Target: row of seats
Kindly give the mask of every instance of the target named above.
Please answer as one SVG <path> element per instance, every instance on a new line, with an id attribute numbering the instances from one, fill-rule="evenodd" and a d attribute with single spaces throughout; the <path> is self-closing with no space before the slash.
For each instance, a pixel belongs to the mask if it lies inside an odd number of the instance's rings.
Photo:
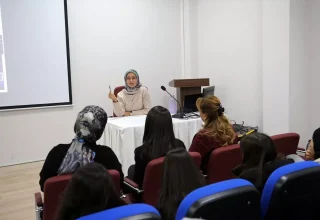
<path id="1" fill-rule="evenodd" d="M 53 177 L 48 179 L 45 183 L 44 192 L 44 199 L 39 191 L 34 194 L 35 199 L 36 213 L 36 219 L 39 220 L 41 219 L 46 220 L 53 220 L 59 205 L 64 190 L 67 186 L 71 178 L 72 174 L 62 175 Z M 111 175 L 114 185 L 120 197 L 121 184 L 120 181 L 120 173 L 116 170 L 108 170 L 107 172 Z"/>
<path id="2" fill-rule="evenodd" d="M 234 168 L 242 162 L 240 146 L 239 144 L 233 145 L 216 149 L 211 153 L 208 165 L 207 179 L 207 183 L 210 184 L 234 178 L 232 171 L 233 167 Z M 124 182 L 128 187 L 130 191 L 141 195 L 141 201 L 147 204 L 154 206 L 156 205 L 158 200 L 161 187 L 162 170 L 162 166 L 164 161 L 164 157 L 153 160 L 149 163 L 146 168 L 144 180 L 142 188 L 140 190 L 137 183 L 126 177 Z M 277 152 L 278 152 L 284 155 L 288 155 L 296 153 L 300 137 L 299 134 L 293 133 L 289 133 L 285 134 L 277 135 L 271 137 L 276 145 Z M 190 152 L 190 155 L 193 159 L 196 165 L 196 166 L 200 168 L 201 160 L 201 154 L 194 152 Z"/>
<path id="3" fill-rule="evenodd" d="M 241 153 L 239 144 L 235 144 L 230 146 L 218 148 L 211 153 L 208 165 L 208 183 L 213 183 L 233 178 L 234 177 L 232 171 L 233 168 L 242 163 Z M 284 156 L 292 154 L 296 154 L 300 138 L 299 134 L 295 133 L 288 133 L 284 134 L 270 136 L 276 147 L 276 151 L 284 155 Z"/>
<path id="4" fill-rule="evenodd" d="M 313 219 L 320 219 L 317 210 L 320 204 L 320 190 L 318 189 L 320 184 L 320 164 L 313 162 L 307 161 L 288 165 L 280 168 L 273 172 L 266 184 L 262 196 L 250 182 L 240 179 L 235 179 L 224 181 L 206 186 L 198 189 L 187 195 L 180 205 L 176 215 L 176 220 L 182 219 L 185 217 L 206 219 L 243 220 L 241 219 L 252 220 L 262 219 L 269 220 L 283 220 L 288 219 L 292 220 Z M 106 219 L 110 220 L 121 219 L 134 219 L 157 220 L 161 218 L 158 212 L 154 207 L 144 204 L 133 204 L 104 211 L 87 216 L 79 218 L 81 220 L 99 220 Z"/>
<path id="5" fill-rule="evenodd" d="M 234 178 L 234 177 L 231 171 L 237 165 L 241 164 L 241 159 L 240 146 L 238 144 L 230 146 L 216 149 L 211 153 L 208 169 L 208 184 L 216 183 L 217 182 Z M 37 219 L 52 220 L 59 203 L 61 195 L 72 175 L 64 175 L 50 178 L 45 182 L 44 193 L 44 201 L 42 198 L 40 193 L 35 193 L 35 198 L 37 214 Z M 137 184 L 129 179 L 125 179 L 125 184 L 134 189 L 136 193 L 141 194 L 142 202 L 154 206 L 157 204 L 161 187 L 162 165 L 164 161 L 164 158 L 159 158 L 150 162 L 147 166 L 143 185 L 142 189 L 139 189 Z M 294 153 L 296 152 L 299 140 L 299 135 L 294 133 L 272 136 L 278 151 L 285 155 Z M 121 186 L 119 173 L 114 170 L 109 170 L 115 185 L 120 195 L 120 190 Z M 191 152 L 190 155 L 194 159 L 196 166 L 200 168 L 201 160 L 200 154 L 195 152 Z M 127 196 L 126 200 L 129 204 L 135 201 L 129 196 Z"/>

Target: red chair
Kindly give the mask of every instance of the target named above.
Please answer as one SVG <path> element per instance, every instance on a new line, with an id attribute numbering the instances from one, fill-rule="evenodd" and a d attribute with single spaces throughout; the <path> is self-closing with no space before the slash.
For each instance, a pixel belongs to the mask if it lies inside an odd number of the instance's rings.
<path id="1" fill-rule="evenodd" d="M 163 157 L 156 159 L 149 162 L 146 168 L 144 178 L 142 189 L 139 189 L 139 186 L 133 181 L 127 178 L 125 178 L 124 184 L 128 186 L 133 192 L 139 195 L 141 195 L 142 193 L 141 202 L 154 206 L 156 206 L 158 201 L 162 186 L 161 187 L 163 169 L 162 169 L 164 161 L 164 157 Z M 200 170 L 201 160 L 201 156 L 199 153 L 195 152 L 189 152 L 190 156 L 194 159 L 196 165 Z"/>
<path id="2" fill-rule="evenodd" d="M 232 172 L 233 168 L 237 166 L 242 163 L 242 158 L 239 144 L 234 144 L 236 145 L 225 146 L 227 147 L 221 147 L 214 150 L 212 152 L 210 156 L 208 165 L 207 170 L 207 178 L 208 184 L 210 184 L 230 179 L 235 178 L 235 177 Z"/>
<path id="3" fill-rule="evenodd" d="M 125 88 L 125 86 L 119 86 L 115 88 L 114 90 L 114 94 L 117 98 L 117 94 Z"/>
<path id="4" fill-rule="evenodd" d="M 117 94 L 125 88 L 125 86 L 119 86 L 115 88 L 114 90 L 114 94 L 117 98 Z M 113 113 L 113 117 L 118 117 L 114 114 L 116 113 Z"/>
<path id="5" fill-rule="evenodd" d="M 274 141 L 276 148 L 277 152 L 280 153 L 284 154 L 284 156 L 286 156 L 290 154 L 296 154 L 297 151 L 300 138 L 299 134 L 295 133 L 285 133 L 287 134 L 283 134 L 272 136 L 271 135 L 271 139 Z"/>
<path id="6" fill-rule="evenodd" d="M 63 192 L 70 180 L 72 175 L 68 174 L 64 175 L 52 177 L 46 180 L 44 187 L 44 200 L 40 192 L 34 194 L 35 199 L 36 213 L 36 219 L 39 220 L 43 219 L 44 220 L 54 220 L 55 218 L 56 211 L 60 203 L 60 200 Z M 120 197 L 120 175 L 118 171 L 114 170 L 107 170 L 112 177 L 116 189 Z"/>

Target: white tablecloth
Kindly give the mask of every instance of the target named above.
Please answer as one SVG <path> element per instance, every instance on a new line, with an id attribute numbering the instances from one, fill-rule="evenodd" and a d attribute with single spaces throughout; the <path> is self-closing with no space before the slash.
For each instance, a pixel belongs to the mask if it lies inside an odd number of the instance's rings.
<path id="1" fill-rule="evenodd" d="M 144 127 L 146 116 L 144 115 L 142 116 L 136 116 L 113 118 L 109 118 L 106 127 L 104 134 L 100 143 L 107 146 L 111 147 L 117 156 L 119 160 L 122 165 L 122 170 L 126 176 L 129 166 L 135 163 L 134 158 L 134 149 L 142 145 L 143 136 L 144 132 Z M 189 119 L 173 119 L 173 125 L 175 136 L 179 139 L 183 141 L 187 149 L 189 149 L 193 138 L 196 133 L 200 130 L 203 123 L 200 118 Z"/>

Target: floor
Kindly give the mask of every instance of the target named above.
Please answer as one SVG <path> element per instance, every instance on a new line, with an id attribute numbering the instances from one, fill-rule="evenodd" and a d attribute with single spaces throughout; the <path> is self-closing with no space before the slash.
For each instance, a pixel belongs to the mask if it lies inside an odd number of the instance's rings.
<path id="1" fill-rule="evenodd" d="M 40 161 L 42 162 L 37 162 L 18 165 L 4 167 L 0 167 L 0 220 L 34 220 L 35 216 L 34 193 L 40 191 L 39 184 L 38 185 L 39 177 L 39 173 L 44 161 Z"/>

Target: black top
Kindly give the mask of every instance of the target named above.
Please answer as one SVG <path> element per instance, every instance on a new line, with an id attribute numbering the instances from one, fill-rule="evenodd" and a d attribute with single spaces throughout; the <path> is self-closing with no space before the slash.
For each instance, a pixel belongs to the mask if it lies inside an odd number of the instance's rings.
<path id="1" fill-rule="evenodd" d="M 144 178 L 145 170 L 149 162 L 157 158 L 151 159 L 147 154 L 143 153 L 143 148 L 147 146 L 142 145 L 142 146 L 137 147 L 134 152 L 135 156 L 134 155 L 135 161 L 135 166 L 134 170 L 133 181 L 139 185 L 139 189 L 140 188 L 142 187 Z M 182 141 L 178 139 L 177 139 L 175 139 L 175 140 L 173 148 L 177 145 L 179 144 L 176 144 Z M 158 158 L 162 157 L 166 156 L 167 152 L 162 155 L 158 155 L 160 156 Z M 180 144 L 179 146 L 184 146 L 185 149 L 184 143 L 183 145 L 182 145 Z"/>
<path id="2" fill-rule="evenodd" d="M 262 183 L 257 183 L 258 177 L 258 167 L 247 168 L 242 164 L 233 169 L 233 173 L 240 178 L 245 179 L 252 183 L 258 190 L 261 194 L 263 192 L 263 188 L 269 177 L 275 170 L 283 166 L 290 164 L 294 162 L 292 159 L 277 159 L 274 161 L 269 162 L 265 164 L 264 164 L 262 176 Z"/>
<path id="3" fill-rule="evenodd" d="M 135 161 L 135 165 L 133 178 L 134 182 L 138 184 L 141 189 L 143 183 L 145 171 L 147 164 L 151 161 L 147 155 L 143 155 L 142 152 L 143 147 L 146 147 L 142 145 L 142 146 L 137 147 L 134 152 L 135 156 L 134 155 Z M 163 156 L 165 156 L 164 154 Z M 160 157 L 162 157 L 161 155 Z"/>
<path id="4" fill-rule="evenodd" d="M 57 172 L 68 150 L 72 143 L 68 144 L 60 144 L 54 147 L 48 154 L 41 171 L 39 175 L 40 175 L 40 179 L 39 183 L 42 191 L 43 191 L 45 181 L 53 176 L 57 176 Z M 94 162 L 98 163 L 102 165 L 107 169 L 113 169 L 118 171 L 120 175 L 120 180 L 122 184 L 123 178 L 122 166 L 118 160 L 117 156 L 114 153 L 110 147 L 100 145 L 92 144 L 91 145 L 87 145 L 90 149 L 96 153 L 94 160 Z"/>

